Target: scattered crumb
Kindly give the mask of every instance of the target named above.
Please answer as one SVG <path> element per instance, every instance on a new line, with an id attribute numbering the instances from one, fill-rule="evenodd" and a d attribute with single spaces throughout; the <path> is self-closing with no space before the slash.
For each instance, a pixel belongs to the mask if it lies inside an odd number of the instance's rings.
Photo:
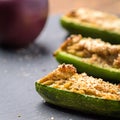
<path id="1" fill-rule="evenodd" d="M 54 120 L 54 117 L 51 117 L 51 120 Z"/>
<path id="2" fill-rule="evenodd" d="M 43 100 L 44 103 L 47 101 Z"/>
<path id="3" fill-rule="evenodd" d="M 22 115 L 18 115 L 19 119 L 21 116 Z"/>

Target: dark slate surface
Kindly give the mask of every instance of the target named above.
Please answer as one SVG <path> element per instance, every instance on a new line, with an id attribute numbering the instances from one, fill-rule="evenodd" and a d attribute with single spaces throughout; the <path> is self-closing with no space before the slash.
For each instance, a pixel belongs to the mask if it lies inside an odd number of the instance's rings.
<path id="1" fill-rule="evenodd" d="M 0 120 L 99 120 L 104 119 L 106 120 L 106 118 L 101 118 L 97 116 L 93 116 L 65 109 L 50 105 L 44 102 L 42 98 L 39 96 L 35 90 L 35 88 L 34 84 L 36 80 L 44 76 L 51 71 L 56 68 L 58 64 L 52 55 L 53 51 L 56 50 L 63 41 L 67 35 L 66 31 L 62 29 L 59 23 L 59 17 L 61 16 L 51 16 L 48 20 L 43 32 L 40 35 L 37 39 L 35 43 L 29 46 L 28 48 L 17 50 L 11 51 L 13 50 L 7 50 L 0 48 Z"/>

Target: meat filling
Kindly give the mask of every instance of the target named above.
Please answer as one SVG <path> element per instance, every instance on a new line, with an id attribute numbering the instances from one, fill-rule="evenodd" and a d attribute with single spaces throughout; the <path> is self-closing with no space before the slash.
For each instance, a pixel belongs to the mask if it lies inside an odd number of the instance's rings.
<path id="1" fill-rule="evenodd" d="M 94 27 L 99 27 L 106 30 L 114 30 L 114 31 L 119 33 L 120 29 L 120 20 L 117 16 L 106 13 L 100 11 L 88 9 L 83 8 L 79 8 L 81 9 L 74 10 L 70 12 L 66 15 L 68 18 L 71 18 L 77 22 L 82 22 L 83 24 L 85 23 L 90 24 Z"/>
<path id="2" fill-rule="evenodd" d="M 39 82 L 44 85 L 62 90 L 65 90 L 71 92 L 87 95 L 104 99 L 119 100 L 120 100 L 120 85 L 118 85 L 103 81 L 102 79 L 94 78 L 91 76 L 89 76 L 85 73 L 78 74 L 75 68 L 71 65 L 67 64 L 68 65 L 62 64 L 55 70 L 44 78 L 38 81 Z"/>
<path id="3" fill-rule="evenodd" d="M 62 46 L 61 49 L 66 52 L 72 54 L 76 56 L 82 57 L 84 61 L 88 62 L 88 63 L 100 65 L 103 67 L 111 67 L 115 68 L 120 69 L 120 45 L 112 45 L 109 43 L 105 42 L 100 39 L 93 39 L 89 37 L 87 38 L 82 38 L 82 36 L 80 35 L 73 35 L 71 36 L 70 36 Z"/>

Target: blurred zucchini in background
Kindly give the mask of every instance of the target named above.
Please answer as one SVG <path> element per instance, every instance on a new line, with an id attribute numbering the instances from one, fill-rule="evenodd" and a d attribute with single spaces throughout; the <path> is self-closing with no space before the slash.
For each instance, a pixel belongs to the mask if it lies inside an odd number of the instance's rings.
<path id="1" fill-rule="evenodd" d="M 115 44 L 120 44 L 120 18 L 115 15 L 110 14 L 103 12 L 95 10 L 83 8 L 79 8 L 81 9 L 78 9 L 71 11 L 64 15 L 60 18 L 61 25 L 70 33 L 74 34 L 78 33 L 84 35 L 82 36 L 87 37 L 89 36 L 93 38 L 100 38 L 105 41 Z"/>
<path id="2" fill-rule="evenodd" d="M 76 67 L 78 72 L 85 72 L 89 75 L 91 75 L 95 77 L 102 78 L 105 80 L 115 83 L 120 83 L 120 45 L 111 45 L 110 43 L 102 41 L 101 39 L 95 39 L 88 37 L 83 37 L 80 35 L 72 35 L 66 39 L 64 43 L 54 52 L 54 56 L 59 63 L 65 63 L 72 64 Z"/>
<path id="3" fill-rule="evenodd" d="M 76 70 L 76 68 L 71 65 L 67 64 L 62 64 L 56 69 L 52 72 L 50 73 L 46 76 L 39 80 L 35 83 L 36 91 L 44 98 L 46 102 L 65 108 L 67 108 L 80 111 L 82 112 L 95 114 L 98 115 L 102 115 L 111 117 L 120 118 L 120 86 L 107 82 L 106 82 L 99 78 L 99 79 L 89 76 L 85 73 L 78 74 Z"/>

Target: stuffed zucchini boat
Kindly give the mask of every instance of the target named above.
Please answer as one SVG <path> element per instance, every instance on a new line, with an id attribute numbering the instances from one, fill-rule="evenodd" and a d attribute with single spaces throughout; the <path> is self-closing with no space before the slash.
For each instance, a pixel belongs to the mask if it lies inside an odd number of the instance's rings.
<path id="1" fill-rule="evenodd" d="M 118 85 L 103 81 L 103 79 L 99 78 L 94 78 L 91 76 L 89 76 L 85 73 L 78 74 L 75 67 L 72 66 L 74 65 L 66 64 L 61 64 L 63 65 L 59 65 L 58 68 L 53 71 L 46 76 L 39 80 L 35 83 L 36 89 L 37 92 L 44 98 L 46 102 L 65 108 L 76 110 L 87 113 L 92 114 L 107 116 L 112 117 L 120 118 L 120 85 Z"/>
<path id="2" fill-rule="evenodd" d="M 120 18 L 115 15 L 114 15 L 107 13 L 95 10 L 85 8 L 81 8 L 69 12 L 61 17 L 60 20 L 61 24 L 63 27 L 64 28 L 71 33 L 75 34 L 77 33 L 81 34 L 85 37 L 87 37 L 89 36 L 93 38 L 100 38 L 104 40 L 105 41 L 116 44 L 120 44 Z"/>
<path id="3" fill-rule="evenodd" d="M 89 75 L 91 75 L 95 77 L 102 78 L 105 80 L 107 80 L 114 83 L 120 83 L 120 45 L 111 45 L 110 43 L 102 41 L 101 39 L 94 39 L 89 37 L 87 38 L 83 37 L 80 35 L 71 35 L 71 36 L 67 38 L 63 44 L 54 52 L 54 55 L 56 59 L 59 63 L 65 63 L 72 64 L 77 68 L 78 72 L 85 72 Z"/>

